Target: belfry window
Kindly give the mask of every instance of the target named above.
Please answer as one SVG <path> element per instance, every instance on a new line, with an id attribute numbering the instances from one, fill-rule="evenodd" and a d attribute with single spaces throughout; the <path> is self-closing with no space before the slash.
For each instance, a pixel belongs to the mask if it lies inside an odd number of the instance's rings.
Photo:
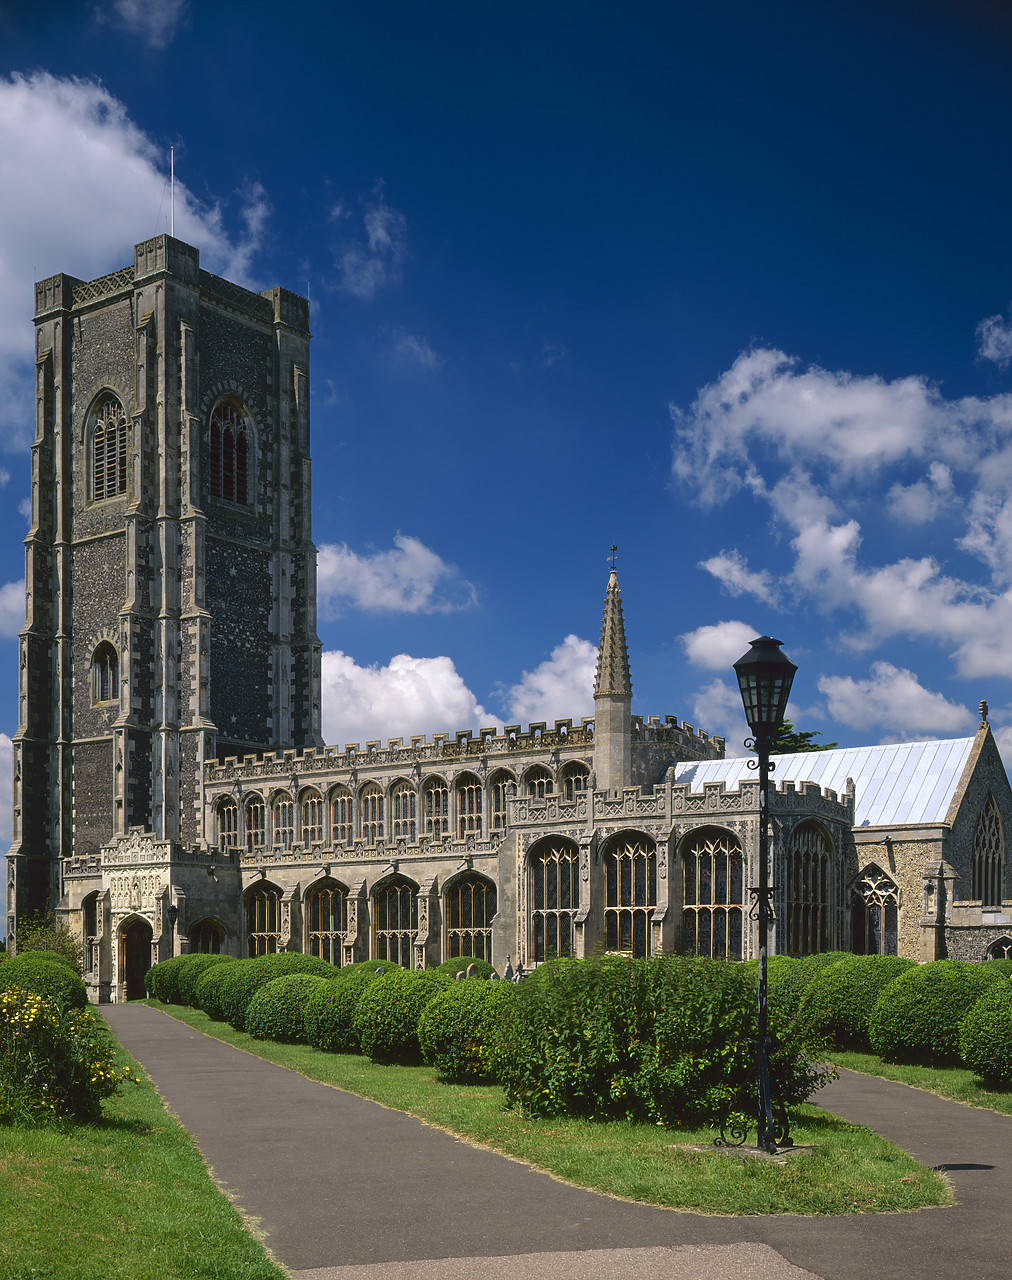
<path id="1" fill-rule="evenodd" d="M 984 910 L 1001 909 L 1003 896 L 1003 870 L 1004 856 L 1002 823 L 993 794 L 989 793 L 978 822 L 974 838 L 972 880 L 972 900 L 979 900 Z"/>
<path id="2" fill-rule="evenodd" d="M 731 833 L 710 827 L 688 837 L 682 853 L 683 899 L 682 946 L 692 954 L 713 958 L 742 959 L 744 942 L 744 862 L 740 843 Z"/>
<path id="3" fill-rule="evenodd" d="M 116 651 L 110 643 L 104 641 L 95 651 L 92 661 L 92 697 L 94 704 L 114 701 L 119 698 L 118 675 L 118 660 Z"/>
<path id="4" fill-rule="evenodd" d="M 248 504 L 251 439 L 248 414 L 241 402 L 233 398 L 227 398 L 216 405 L 210 417 L 210 488 L 212 497 L 221 498 L 244 505 Z"/>
<path id="5" fill-rule="evenodd" d="M 108 395 L 100 400 L 92 412 L 89 427 L 91 458 L 91 497 L 96 501 L 124 494 L 127 486 L 127 419 L 122 406 L 116 396 Z"/>
<path id="6" fill-rule="evenodd" d="M 529 865 L 529 889 L 531 905 L 531 951 L 535 962 L 573 954 L 575 916 L 580 904 L 579 854 L 576 846 L 565 841 L 557 843 L 547 840 L 532 850 Z"/>
<path id="7" fill-rule="evenodd" d="M 642 959 L 648 956 L 650 948 L 650 920 L 657 903 L 656 853 L 653 841 L 641 837 L 620 839 L 607 850 L 604 856 L 606 891 L 605 917 L 607 950 L 626 953 Z"/>

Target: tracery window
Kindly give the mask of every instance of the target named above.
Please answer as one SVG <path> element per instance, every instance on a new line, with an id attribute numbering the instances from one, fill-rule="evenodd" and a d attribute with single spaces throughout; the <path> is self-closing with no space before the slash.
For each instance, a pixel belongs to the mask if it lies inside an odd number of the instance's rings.
<path id="1" fill-rule="evenodd" d="M 657 903 L 656 880 L 656 855 L 654 842 L 644 837 L 624 837 L 611 845 L 604 854 L 604 863 L 606 887 L 605 918 L 607 950 L 623 952 L 642 958 L 650 954 L 650 918 Z"/>
<path id="2" fill-rule="evenodd" d="M 509 772 L 498 772 L 491 778 L 491 826 L 493 830 L 500 830 L 506 827 L 506 805 L 509 798 L 516 795 L 516 779 Z"/>
<path id="3" fill-rule="evenodd" d="M 454 882 L 446 894 L 447 902 L 446 916 L 447 920 L 446 957 L 450 959 L 462 956 L 469 956 L 491 962 L 491 923 L 496 911 L 497 893 L 495 884 L 481 875 L 468 875 Z"/>
<path id="4" fill-rule="evenodd" d="M 248 484 L 251 438 L 248 413 L 240 401 L 230 397 L 219 402 L 212 411 L 210 419 L 210 483 L 211 495 L 244 505 L 248 503 Z"/>
<path id="5" fill-rule="evenodd" d="M 110 642 L 104 641 L 96 648 L 92 661 L 92 692 L 93 702 L 97 704 L 116 700 L 119 696 L 118 677 L 118 659 L 116 651 Z"/>
<path id="6" fill-rule="evenodd" d="M 528 797 L 541 800 L 554 793 L 554 780 L 550 772 L 542 766 L 536 766 L 527 773 L 525 780 L 525 791 Z"/>
<path id="7" fill-rule="evenodd" d="M 458 778 L 456 784 L 456 807 L 459 838 L 463 839 L 469 835 L 481 836 L 483 815 L 483 788 L 479 779 L 474 774 L 465 774 Z"/>
<path id="8" fill-rule="evenodd" d="M 350 844 L 354 842 L 354 827 L 353 823 L 354 813 L 353 798 L 350 792 L 340 789 L 332 792 L 332 841 L 336 844 Z"/>
<path id="9" fill-rule="evenodd" d="M 220 954 L 224 935 L 224 928 L 217 922 L 209 918 L 197 922 L 190 928 L 189 933 L 190 952 L 204 954 Z"/>
<path id="10" fill-rule="evenodd" d="M 852 950 L 858 954 L 875 954 L 896 955 L 898 950 L 898 921 L 899 889 L 892 879 L 875 866 L 868 866 L 861 875 L 853 890 L 852 905 Z"/>
<path id="11" fill-rule="evenodd" d="M 829 951 L 830 890 L 829 885 L 830 845 L 824 830 L 813 822 L 804 822 L 795 829 L 790 838 L 786 861 L 786 935 L 779 940 L 778 949 L 793 957 Z"/>
<path id="12" fill-rule="evenodd" d="M 1002 822 L 993 794 L 989 793 L 978 822 L 974 838 L 972 880 L 972 900 L 980 900 L 983 910 L 1001 909 L 1003 897 L 1003 870 L 1004 856 Z"/>
<path id="13" fill-rule="evenodd" d="M 695 955 L 742 960 L 744 952 L 744 861 L 739 841 L 729 832 L 715 828 L 705 828 L 688 836 L 682 853 L 683 897 L 683 947 Z"/>
<path id="14" fill-rule="evenodd" d="M 246 799 L 244 808 L 246 849 L 250 853 L 262 852 L 266 843 L 266 808 L 263 798 L 257 794 Z"/>
<path id="15" fill-rule="evenodd" d="M 290 849 L 294 843 L 295 833 L 295 808 L 293 800 L 287 793 L 282 793 L 273 800 L 272 811 L 273 845 L 277 848 Z"/>
<path id="16" fill-rule="evenodd" d="M 92 412 L 89 429 L 91 446 L 91 497 L 96 501 L 124 494 L 127 486 L 127 419 L 122 406 L 116 396 L 108 395 L 100 400 Z"/>
<path id="17" fill-rule="evenodd" d="M 573 801 L 579 793 L 583 792 L 587 789 L 590 771 L 586 766 L 578 764 L 567 766 L 563 780 L 563 793 L 566 801 Z"/>
<path id="18" fill-rule="evenodd" d="M 427 834 L 438 837 L 449 832 L 449 792 L 446 784 L 442 779 L 436 778 L 428 781 L 424 789 L 424 807 Z"/>
<path id="19" fill-rule="evenodd" d="M 314 844 L 322 844 L 324 837 L 324 805 L 323 800 L 319 793 L 312 792 L 304 795 L 301 805 L 302 813 L 302 843 L 307 848 Z"/>
<path id="20" fill-rule="evenodd" d="M 222 852 L 236 849 L 238 845 L 238 807 L 235 800 L 227 797 L 218 804 L 218 825 L 219 847 Z"/>
<path id="21" fill-rule="evenodd" d="M 536 962 L 559 956 L 573 955 L 575 916 L 580 904 L 579 853 L 576 845 L 566 841 L 540 841 L 532 851 L 529 860 L 529 888 L 531 907 L 531 952 Z"/>
<path id="22" fill-rule="evenodd" d="M 309 953 L 331 964 L 340 965 L 342 954 L 341 947 L 342 935 L 347 928 L 347 894 L 343 887 L 332 881 L 325 881 L 307 891 L 305 906 L 305 915 Z"/>
<path id="23" fill-rule="evenodd" d="M 271 884 L 264 884 L 246 891 L 247 956 L 252 957 L 276 953 L 280 948 L 281 891 Z"/>
<path id="24" fill-rule="evenodd" d="M 417 887 L 402 877 L 394 877 L 379 886 L 373 893 L 373 958 L 390 960 L 406 968 L 412 968 L 412 945 L 417 927 Z"/>
<path id="25" fill-rule="evenodd" d="M 362 837 L 368 845 L 384 839 L 384 798 L 380 789 L 373 783 L 362 790 L 360 798 L 361 830 Z"/>
<path id="26" fill-rule="evenodd" d="M 1004 959 L 1012 959 L 1012 938 L 1004 936 L 997 939 L 988 945 L 985 954 L 985 960 Z"/>
<path id="27" fill-rule="evenodd" d="M 415 787 L 407 781 L 402 781 L 395 784 L 391 797 L 391 802 L 393 817 L 393 834 L 395 839 L 403 839 L 415 844 L 417 827 L 416 822 L 416 808 L 417 800 Z"/>

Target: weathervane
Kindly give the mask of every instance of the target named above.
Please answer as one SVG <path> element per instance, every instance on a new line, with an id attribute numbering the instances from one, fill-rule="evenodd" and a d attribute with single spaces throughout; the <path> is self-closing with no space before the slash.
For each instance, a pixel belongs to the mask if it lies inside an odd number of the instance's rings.
<path id="1" fill-rule="evenodd" d="M 610 553 L 607 559 L 613 572 L 616 568 L 617 545 L 613 542 L 610 547 Z"/>

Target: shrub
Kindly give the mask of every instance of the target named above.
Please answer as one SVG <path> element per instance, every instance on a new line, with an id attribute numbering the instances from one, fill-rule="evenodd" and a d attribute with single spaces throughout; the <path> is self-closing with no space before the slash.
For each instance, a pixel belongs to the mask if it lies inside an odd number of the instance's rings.
<path id="1" fill-rule="evenodd" d="M 605 956 L 587 960 L 556 960 L 541 966 L 517 988 L 517 995 L 503 1007 L 500 1036 L 491 1051 L 495 1071 L 504 1086 L 508 1103 L 540 1115 L 565 1114 L 643 1119 L 669 1124 L 712 1119 L 735 1104 L 735 1110 L 753 1110 L 754 1064 L 743 1060 L 738 1047 L 756 1031 L 756 976 L 739 963 L 661 956 L 647 961 Z M 787 1106 L 803 1100 L 832 1073 L 809 1060 L 822 1046 L 808 1039 L 800 1019 L 778 1026 L 770 1020 L 778 1039 L 770 1064 L 774 1092 Z"/>
<path id="2" fill-rule="evenodd" d="M 147 971 L 144 981 L 146 990 L 155 998 L 164 1003 L 173 1004 L 180 1003 L 178 984 L 179 972 L 184 964 L 190 959 L 190 955 L 180 955 L 168 959 L 157 964 Z"/>
<path id="3" fill-rule="evenodd" d="M 422 1059 L 417 1035 L 419 1017 L 426 1004 L 452 981 L 445 974 L 434 970 L 390 971 L 380 976 L 368 986 L 358 1001 L 353 1026 L 363 1052 L 375 1062 L 417 1063 Z"/>
<path id="4" fill-rule="evenodd" d="M 78 975 L 83 974 L 84 942 L 72 932 L 66 920 L 51 913 L 38 912 L 19 919 L 17 933 L 17 950 L 19 955 L 31 951 L 56 955 L 71 966 Z"/>
<path id="5" fill-rule="evenodd" d="M 403 971 L 395 963 L 375 962 L 376 969 L 383 965 L 378 974 L 369 963 L 342 968 L 339 976 L 309 994 L 305 1010 L 305 1035 L 308 1043 L 322 1050 L 339 1053 L 360 1053 L 361 1046 L 354 1028 L 354 1019 L 359 1000 L 367 988 L 380 974 L 394 970 Z"/>
<path id="6" fill-rule="evenodd" d="M 341 976 L 362 972 L 367 972 L 374 976 L 394 970 L 401 970 L 403 967 L 392 961 L 384 959 L 367 959 L 341 968 L 340 972 Z"/>
<path id="7" fill-rule="evenodd" d="M 245 1031 L 245 1011 L 256 992 L 274 978 L 294 973 L 314 974 L 323 977 L 332 977 L 338 972 L 332 965 L 315 957 L 294 953 L 283 952 L 237 962 L 236 964 L 223 967 L 224 976 L 218 989 L 220 1007 L 224 1017 L 237 1031 Z"/>
<path id="8" fill-rule="evenodd" d="M 770 1010 L 781 1019 L 791 1019 L 798 1013 L 807 990 L 818 975 L 826 968 L 851 954 L 843 952 L 825 952 L 802 957 L 793 957 L 778 955 L 769 957 L 767 967 L 768 997 Z"/>
<path id="9" fill-rule="evenodd" d="M 80 971 L 68 957 L 55 951 L 27 948 L 19 946 L 18 955 L 23 957 L 29 955 L 35 960 L 42 959 L 65 965 L 80 976 Z"/>
<path id="10" fill-rule="evenodd" d="M 28 989 L 12 987 L 0 992 L 0 1118 L 30 1122 L 62 1115 L 88 1121 L 99 1117 L 102 1099 L 111 1095 L 130 1076 L 129 1069 L 116 1068 L 113 1042 L 103 1022 L 89 1010 L 66 1009 L 44 996 Z"/>
<path id="11" fill-rule="evenodd" d="M 418 1037 L 423 1058 L 448 1080 L 482 1079 L 491 1074 L 491 1057 L 486 1048 L 498 1039 L 498 1024 L 507 1003 L 514 998 L 517 988 L 515 984 L 501 981 L 469 981 L 455 982 L 446 990 L 439 993 L 424 1006 L 418 1023 Z"/>
<path id="12" fill-rule="evenodd" d="M 437 967 L 437 971 L 445 973 L 452 978 L 456 979 L 456 975 L 461 972 L 465 972 L 470 966 L 474 966 L 471 976 L 473 978 L 488 979 L 495 971 L 494 966 L 487 961 L 471 957 L 458 957 L 443 962 Z"/>
<path id="13" fill-rule="evenodd" d="M 178 1002 L 191 1007 L 198 1007 L 196 992 L 197 985 L 201 977 L 210 969 L 224 963 L 235 963 L 234 957 L 218 954 L 192 953 L 185 957 L 185 962 L 179 966 L 177 973 Z"/>
<path id="14" fill-rule="evenodd" d="M 1002 974 L 988 965 L 946 960 L 941 960 L 914 967 L 898 977 L 880 992 L 869 1020 L 869 1037 L 873 1051 L 888 1061 L 947 1065 L 959 1060 L 958 1022 L 991 984 L 1002 981 Z"/>
<path id="15" fill-rule="evenodd" d="M 305 1041 L 305 1010 L 308 999 L 316 987 L 329 985 L 328 980 L 316 975 L 295 973 L 274 978 L 255 993 L 246 1010 L 245 1020 L 247 1033 L 255 1038 L 290 1043 Z"/>
<path id="16" fill-rule="evenodd" d="M 44 996 L 62 1009 L 85 1009 L 87 1002 L 86 988 L 80 976 L 63 962 L 37 958 L 36 953 L 27 952 L 7 959 L 0 967 L 0 990 L 19 988 Z"/>
<path id="17" fill-rule="evenodd" d="M 224 1021 L 225 1015 L 220 1003 L 224 983 L 231 970 L 231 966 L 217 966 L 207 969 L 198 979 L 195 988 L 195 1004 L 213 1020 Z"/>
<path id="18" fill-rule="evenodd" d="M 866 955 L 852 955 L 836 961 L 816 974 L 803 999 L 803 1008 L 833 1045 L 868 1051 L 869 1047 L 868 1022 L 878 996 L 882 989 L 904 972 L 914 967 L 914 961 L 896 956 Z"/>
<path id="19" fill-rule="evenodd" d="M 964 1016 L 959 1027 L 959 1050 L 962 1062 L 987 1082 L 1007 1087 L 1012 1085 L 1012 981 L 1007 979 L 993 983 L 990 987 Z"/>

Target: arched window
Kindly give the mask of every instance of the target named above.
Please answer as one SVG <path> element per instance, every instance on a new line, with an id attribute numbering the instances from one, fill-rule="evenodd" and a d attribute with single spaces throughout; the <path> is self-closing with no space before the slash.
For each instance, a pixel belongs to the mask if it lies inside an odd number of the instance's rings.
<path id="1" fill-rule="evenodd" d="M 577 846 L 569 842 L 549 839 L 541 842 L 532 849 L 529 861 L 529 888 L 531 907 L 531 952 L 536 963 L 554 957 L 572 955 L 574 948 L 574 923 L 580 897 L 579 858 Z"/>
<path id="2" fill-rule="evenodd" d="M 238 807 L 234 799 L 228 797 L 219 802 L 217 813 L 218 823 L 219 847 L 222 852 L 236 849 L 238 845 Z"/>
<path id="3" fill-rule="evenodd" d="M 403 877 L 396 876 L 385 881 L 373 891 L 373 958 L 390 960 L 406 968 L 412 968 L 412 946 L 417 928 L 417 887 Z"/>
<path id="4" fill-rule="evenodd" d="M 384 839 L 384 795 L 376 784 L 368 784 L 362 791 L 360 797 L 361 831 L 362 839 L 368 844 L 373 844 Z"/>
<path id="5" fill-rule="evenodd" d="M 273 799 L 272 812 L 273 844 L 275 848 L 290 849 L 294 843 L 295 833 L 295 807 L 291 796 L 286 793 L 281 793 Z"/>
<path id="6" fill-rule="evenodd" d="M 730 832 L 714 828 L 705 828 L 688 836 L 682 852 L 683 894 L 683 947 L 695 955 L 742 960 L 744 951 L 744 861 L 740 843 Z"/>
<path id="7" fill-rule="evenodd" d="M 491 797 L 491 826 L 493 830 L 503 830 L 506 825 L 506 803 L 509 798 L 516 795 L 517 786 L 516 779 L 510 772 L 500 771 L 493 775 L 490 781 Z"/>
<path id="8" fill-rule="evenodd" d="M 453 883 L 446 894 L 446 916 L 447 922 L 446 959 L 468 956 L 491 962 L 491 923 L 496 911 L 497 896 L 495 883 L 478 875 L 466 875 Z"/>
<path id="9" fill-rule="evenodd" d="M 790 838 L 786 862 L 786 934 L 778 939 L 778 950 L 793 957 L 829 951 L 830 890 L 829 885 L 830 846 L 824 830 L 813 822 L 804 822 L 795 829 Z"/>
<path id="10" fill-rule="evenodd" d="M 1003 897 L 1003 835 L 1001 819 L 993 794 L 989 793 L 978 821 L 974 839 L 972 881 L 972 900 L 980 900 L 983 910 L 996 910 L 1001 908 Z"/>
<path id="11" fill-rule="evenodd" d="M 252 957 L 277 953 L 280 948 L 280 913 L 281 891 L 273 885 L 261 883 L 246 892 L 247 956 Z"/>
<path id="12" fill-rule="evenodd" d="M 248 504 L 249 472 L 251 449 L 251 434 L 247 410 L 239 400 L 229 397 L 219 402 L 212 411 L 210 421 L 210 495 L 244 505 Z"/>
<path id="13" fill-rule="evenodd" d="M 95 651 L 92 661 L 92 697 L 95 704 L 115 701 L 119 698 L 118 675 L 118 660 L 115 648 L 108 642 L 102 642 Z"/>
<path id="14" fill-rule="evenodd" d="M 567 801 L 574 801 L 577 794 L 586 790 L 588 785 L 590 771 L 584 764 L 576 764 L 566 765 L 562 780 L 563 795 Z"/>
<path id="15" fill-rule="evenodd" d="M 530 798 L 542 800 L 554 793 L 554 781 L 550 772 L 542 766 L 535 766 L 526 773 L 524 781 L 524 792 Z"/>
<path id="16" fill-rule="evenodd" d="M 395 839 L 402 839 L 412 843 L 416 843 L 416 795 L 415 786 L 403 779 L 397 781 L 394 785 L 391 797 L 391 803 L 393 814 L 393 834 Z"/>
<path id="17" fill-rule="evenodd" d="M 426 833 L 437 838 L 448 832 L 449 824 L 449 792 L 445 781 L 439 778 L 434 778 L 427 781 L 424 788 L 424 807 L 426 827 Z"/>
<path id="18" fill-rule="evenodd" d="M 89 423 L 91 459 L 91 498 L 96 501 L 125 494 L 127 486 L 127 418 L 119 400 L 110 394 L 99 400 L 92 412 Z"/>
<path id="19" fill-rule="evenodd" d="M 347 895 L 344 888 L 332 880 L 326 880 L 311 887 L 306 896 L 305 905 L 305 915 L 308 949 L 309 953 L 334 965 L 340 965 L 342 956 L 341 947 L 342 936 L 347 928 Z"/>
<path id="20" fill-rule="evenodd" d="M 985 954 L 985 960 L 1004 959 L 1012 959 L 1012 938 L 1006 935 L 999 938 L 990 943 L 986 949 Z"/>
<path id="21" fill-rule="evenodd" d="M 266 808 L 263 798 L 257 793 L 245 800 L 245 828 L 246 848 L 249 853 L 253 854 L 264 851 L 266 843 Z"/>
<path id="22" fill-rule="evenodd" d="M 656 855 L 654 842 L 646 837 L 624 836 L 609 845 L 604 855 L 606 891 L 605 916 L 607 950 L 629 953 L 636 957 L 647 957 L 650 952 L 650 919 L 657 904 L 656 881 Z"/>
<path id="23" fill-rule="evenodd" d="M 307 848 L 314 844 L 322 844 L 324 837 L 324 809 L 322 796 L 317 792 L 308 792 L 303 795 L 301 803 L 301 838 L 303 845 Z"/>
<path id="24" fill-rule="evenodd" d="M 862 873 L 853 889 L 852 906 L 852 950 L 858 954 L 877 954 L 896 955 L 898 948 L 898 917 L 899 889 L 892 879 L 875 866 L 869 866 Z"/>
<path id="25" fill-rule="evenodd" d="M 468 773 L 460 776 L 455 782 L 458 835 L 462 839 L 469 835 L 481 836 L 482 832 L 483 789 L 480 781 L 475 775 Z"/>
<path id="26" fill-rule="evenodd" d="M 189 929 L 190 952 L 204 954 L 220 954 L 224 937 L 224 928 L 216 921 L 210 918 L 199 921 Z"/>
<path id="27" fill-rule="evenodd" d="M 331 793 L 332 817 L 332 843 L 337 844 L 354 844 L 354 810 L 352 793 L 340 787 Z"/>

